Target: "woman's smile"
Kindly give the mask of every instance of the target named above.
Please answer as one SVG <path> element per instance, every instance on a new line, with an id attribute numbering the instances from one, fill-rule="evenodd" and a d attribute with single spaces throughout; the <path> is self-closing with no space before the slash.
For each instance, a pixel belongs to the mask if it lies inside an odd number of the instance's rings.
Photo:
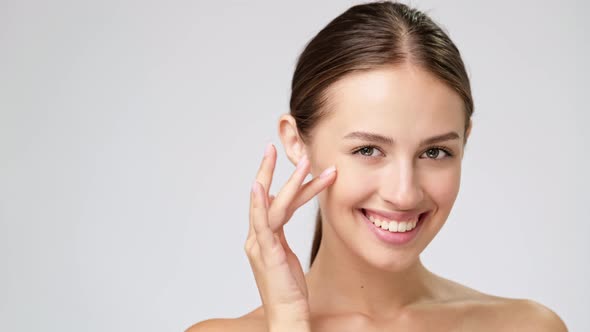
<path id="1" fill-rule="evenodd" d="M 411 243 L 417 236 L 428 212 L 426 212 L 411 216 L 405 216 L 399 215 L 398 219 L 384 219 L 382 212 L 377 214 L 371 210 L 362 208 L 356 210 L 362 221 L 376 238 L 376 239 L 384 242 L 390 245 L 394 245 L 399 246 Z"/>

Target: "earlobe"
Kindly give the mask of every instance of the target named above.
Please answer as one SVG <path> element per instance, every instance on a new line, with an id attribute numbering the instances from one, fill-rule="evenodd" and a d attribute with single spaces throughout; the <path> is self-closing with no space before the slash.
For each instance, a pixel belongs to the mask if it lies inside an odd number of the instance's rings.
<path id="1" fill-rule="evenodd" d="M 301 158 L 305 153 L 305 148 L 303 143 L 299 135 L 295 119 L 289 114 L 285 114 L 280 117 L 278 125 L 279 136 L 288 158 L 295 166 Z"/>

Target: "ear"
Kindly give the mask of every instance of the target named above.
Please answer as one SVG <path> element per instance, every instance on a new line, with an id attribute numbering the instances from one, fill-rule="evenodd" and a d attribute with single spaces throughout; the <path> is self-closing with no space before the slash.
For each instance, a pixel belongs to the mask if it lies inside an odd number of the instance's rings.
<path id="1" fill-rule="evenodd" d="M 285 114 L 280 117 L 278 126 L 279 136 L 288 158 L 295 166 L 306 152 L 305 150 L 305 146 L 299 135 L 295 119 L 289 114 Z"/>

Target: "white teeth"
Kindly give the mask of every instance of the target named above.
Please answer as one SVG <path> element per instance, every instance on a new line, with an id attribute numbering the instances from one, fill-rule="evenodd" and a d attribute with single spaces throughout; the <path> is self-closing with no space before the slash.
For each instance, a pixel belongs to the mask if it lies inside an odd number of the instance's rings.
<path id="1" fill-rule="evenodd" d="M 403 222 L 399 223 L 399 229 L 397 229 L 401 232 L 405 232 L 407 227 L 407 222 Z"/>
<path id="2" fill-rule="evenodd" d="M 393 232 L 406 232 L 411 230 L 415 228 L 418 220 L 400 222 L 392 220 L 391 221 L 381 220 L 372 216 L 368 216 L 368 219 L 376 226 L 388 231 Z"/>
<path id="3" fill-rule="evenodd" d="M 389 225 L 388 231 L 389 230 L 391 232 L 398 232 L 399 230 L 398 222 L 394 221 L 391 221 Z"/>

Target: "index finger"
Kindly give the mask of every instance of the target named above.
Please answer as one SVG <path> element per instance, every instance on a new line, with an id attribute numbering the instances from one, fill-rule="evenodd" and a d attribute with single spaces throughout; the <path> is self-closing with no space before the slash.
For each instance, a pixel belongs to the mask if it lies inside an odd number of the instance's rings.
<path id="1" fill-rule="evenodd" d="M 268 143 L 265 150 L 264 156 L 258 169 L 255 181 L 261 184 L 264 189 L 262 194 L 268 205 L 271 203 L 268 200 L 268 192 L 270 188 L 272 181 L 274 170 L 276 162 L 276 150 L 272 143 Z M 249 222 L 249 228 L 247 238 L 249 238 L 255 234 L 252 222 Z M 252 206 L 249 208 L 252 209 Z"/>
<path id="2" fill-rule="evenodd" d="M 259 167 L 256 178 L 256 181 L 260 183 L 264 189 L 264 199 L 268 201 L 268 194 L 270 187 L 272 183 L 273 175 L 276 163 L 276 149 L 272 143 L 268 143 L 266 147 L 263 159 Z"/>

